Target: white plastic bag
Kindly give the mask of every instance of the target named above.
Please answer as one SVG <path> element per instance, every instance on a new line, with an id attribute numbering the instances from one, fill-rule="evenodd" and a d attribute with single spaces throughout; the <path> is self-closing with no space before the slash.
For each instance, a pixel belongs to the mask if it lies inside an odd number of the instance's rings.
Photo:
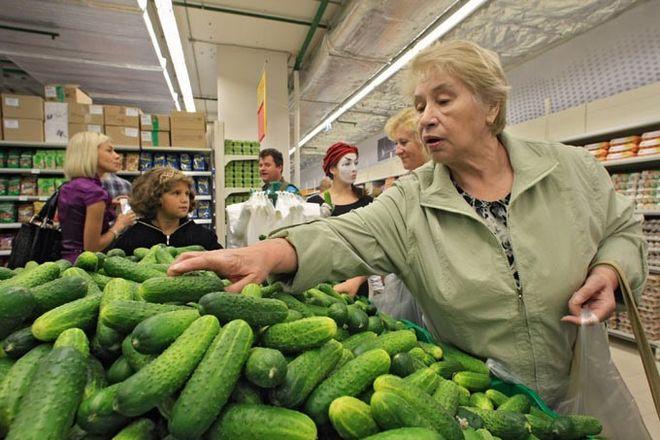
<path id="1" fill-rule="evenodd" d="M 556 410 L 561 414 L 577 414 L 588 415 L 598 418 L 603 425 L 602 435 L 611 439 L 621 439 L 650 440 L 651 438 L 644 424 L 638 408 L 631 394 L 611 358 L 605 325 L 601 323 L 585 324 L 579 327 L 566 398 L 558 404 Z M 598 322 L 590 309 L 583 308 L 582 315 L 583 321 Z"/>
<path id="2" fill-rule="evenodd" d="M 370 282 L 370 287 L 369 298 L 379 310 L 397 319 L 405 319 L 413 322 L 419 325 L 424 326 L 421 309 L 410 292 L 407 288 L 402 280 L 392 273 L 385 277 L 382 290 L 373 288 L 373 281 Z"/>

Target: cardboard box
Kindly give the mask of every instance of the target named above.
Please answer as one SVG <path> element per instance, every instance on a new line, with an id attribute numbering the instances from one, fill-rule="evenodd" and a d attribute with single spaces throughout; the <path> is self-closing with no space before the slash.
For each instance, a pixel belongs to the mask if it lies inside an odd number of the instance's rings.
<path id="1" fill-rule="evenodd" d="M 138 128 L 131 127 L 105 126 L 105 134 L 111 138 L 113 143 L 117 146 L 140 146 L 140 132 Z"/>
<path id="2" fill-rule="evenodd" d="M 196 130 L 173 130 L 171 133 L 171 142 L 172 146 L 179 147 L 183 147 L 202 148 L 207 147 L 206 137 L 206 133 L 204 131 Z"/>
<path id="3" fill-rule="evenodd" d="M 71 122 L 68 126 L 69 138 L 70 138 L 76 134 L 81 132 L 88 131 L 99 133 L 104 133 L 104 129 L 103 125 L 91 124 L 77 124 L 79 123 L 71 124 Z"/>
<path id="4" fill-rule="evenodd" d="M 200 112 L 183 112 L 173 111 L 170 116 L 171 131 L 180 130 L 187 130 L 206 131 L 206 121 L 205 114 Z"/>
<path id="5" fill-rule="evenodd" d="M 73 104 L 68 104 L 68 115 L 70 124 L 83 124 L 104 125 L 104 118 L 103 105 Z"/>
<path id="6" fill-rule="evenodd" d="M 104 108 L 104 125 L 109 126 L 130 127 L 139 129 L 140 115 L 139 109 L 135 107 L 130 107 L 107 105 Z"/>
<path id="7" fill-rule="evenodd" d="M 75 104 L 92 104 L 92 101 L 91 97 L 81 90 L 79 89 L 77 85 L 45 85 L 45 96 L 47 101 Z"/>
<path id="8" fill-rule="evenodd" d="M 170 139 L 170 132 L 166 131 L 141 131 L 141 146 L 145 147 L 146 146 L 171 146 Z"/>
<path id="9" fill-rule="evenodd" d="M 68 104 L 57 102 L 44 102 L 45 121 L 44 124 L 45 142 L 68 142 L 69 138 L 68 127 Z"/>
<path id="10" fill-rule="evenodd" d="M 145 114 L 140 116 L 140 126 L 141 130 L 146 131 L 170 131 L 170 119 L 169 115 L 161 114 Z"/>
<path id="11" fill-rule="evenodd" d="M 21 119 L 3 118 L 3 132 L 5 140 L 19 141 L 44 142 L 44 122 L 33 119 Z"/>
<path id="12" fill-rule="evenodd" d="M 40 121 L 44 121 L 44 101 L 41 97 L 24 95 L 4 94 L 3 92 L 2 97 L 2 111 L 3 117 L 14 119 L 31 119 Z"/>

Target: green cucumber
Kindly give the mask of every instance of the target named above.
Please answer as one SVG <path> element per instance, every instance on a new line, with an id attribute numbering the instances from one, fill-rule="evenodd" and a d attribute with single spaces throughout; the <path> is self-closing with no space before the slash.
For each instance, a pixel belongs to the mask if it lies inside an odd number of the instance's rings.
<path id="1" fill-rule="evenodd" d="M 531 414 L 526 414 L 525 416 L 530 427 L 532 434 L 539 438 L 543 440 L 553 440 L 555 437 L 552 429 L 553 423 L 551 419 L 549 420 L 543 417 L 539 417 Z"/>
<path id="2" fill-rule="evenodd" d="M 506 439 L 524 439 L 529 434 L 527 420 L 524 415 L 507 411 L 501 411 L 480 409 L 471 407 L 462 407 L 460 408 L 478 416 L 483 422 L 483 427 L 487 429 L 492 435 Z"/>
<path id="3" fill-rule="evenodd" d="M 173 305 L 149 303 L 139 301 L 121 300 L 115 300 L 106 305 L 101 312 L 99 316 L 101 322 L 111 328 L 121 333 L 126 334 L 130 333 L 139 323 L 150 317 L 161 313 L 178 310 L 190 310 L 190 307 Z"/>
<path id="4" fill-rule="evenodd" d="M 90 272 L 89 274 L 96 284 L 102 291 L 110 281 L 114 279 L 115 278 L 110 277 L 98 272 Z"/>
<path id="5" fill-rule="evenodd" d="M 526 395 L 522 394 L 516 394 L 508 399 L 498 407 L 498 410 L 510 411 L 520 413 L 529 413 L 531 406 L 531 401 Z"/>
<path id="6" fill-rule="evenodd" d="M 98 311 L 102 295 L 97 293 L 96 295 L 87 296 L 57 307 L 45 313 L 36 319 L 32 326 L 32 332 L 35 338 L 44 341 L 53 341 L 65 330 L 72 328 L 88 329 L 95 323 L 98 315 Z"/>
<path id="7" fill-rule="evenodd" d="M 79 254 L 75 261 L 74 266 L 82 269 L 88 272 L 94 272 L 98 269 L 99 259 L 97 255 L 93 252 L 88 251 L 84 251 L 80 254 Z"/>
<path id="8" fill-rule="evenodd" d="M 150 264 L 157 264 L 158 262 L 157 258 L 156 257 L 156 251 L 159 245 L 155 245 L 150 248 L 148 252 L 144 255 L 144 257 L 140 259 L 139 263 L 138 263 L 141 267 Z"/>
<path id="9" fill-rule="evenodd" d="M 86 295 L 88 296 L 102 293 L 102 291 L 94 280 L 89 273 L 82 269 L 77 267 L 72 267 L 62 272 L 62 277 L 76 277 L 81 278 L 85 280 L 87 286 L 87 290 Z"/>
<path id="10" fill-rule="evenodd" d="M 283 291 L 283 286 L 281 282 L 277 282 L 263 286 L 261 286 L 261 291 L 262 297 L 272 297 L 275 293 Z"/>
<path id="11" fill-rule="evenodd" d="M 42 358 L 44 358 L 50 351 L 52 347 L 48 344 L 43 344 L 34 348 L 14 363 L 2 382 L 0 382 L 0 433 L 7 430 L 15 417 L 21 400 L 25 394 L 30 388 L 30 384 Z"/>
<path id="12" fill-rule="evenodd" d="M 333 286 L 331 284 L 327 283 L 322 283 L 318 285 L 315 288 L 330 296 L 345 303 L 346 303 L 345 299 L 343 298 L 341 294 L 334 290 Z"/>
<path id="13" fill-rule="evenodd" d="M 113 404 L 120 384 L 118 383 L 109 386 L 98 391 L 87 399 L 83 400 L 78 410 L 76 421 L 78 425 L 86 431 L 92 434 L 100 434 L 111 435 L 128 423 L 128 418 L 114 411 Z"/>
<path id="14" fill-rule="evenodd" d="M 182 254 L 186 252 L 201 252 L 206 251 L 204 247 L 200 245 L 188 245 L 190 246 L 179 247 L 175 248 L 177 256 Z"/>
<path id="15" fill-rule="evenodd" d="M 393 331 L 402 330 L 406 328 L 404 324 L 387 314 L 381 312 L 377 314 L 381 319 L 386 330 Z"/>
<path id="16" fill-rule="evenodd" d="M 122 414 L 129 416 L 138 416 L 155 407 L 160 402 L 180 388 L 201 360 L 204 354 L 219 330 L 219 324 L 216 318 L 212 316 L 203 316 L 190 325 L 179 338 L 158 357 L 125 381 L 121 383 L 115 403 L 115 409 Z"/>
<path id="17" fill-rule="evenodd" d="M 453 346 L 446 344 L 441 344 L 444 354 L 444 360 L 454 360 L 460 363 L 464 370 L 474 372 L 476 373 L 489 374 L 488 366 L 482 361 L 464 352 Z"/>
<path id="18" fill-rule="evenodd" d="M 199 301 L 202 314 L 208 314 L 216 316 L 221 323 L 228 322 L 237 319 L 241 319 L 247 322 L 251 325 L 259 326 L 263 326 L 281 323 L 287 318 L 288 309 L 285 303 L 276 299 L 254 297 L 231 293 L 221 292 L 215 292 L 204 295 Z"/>
<path id="19" fill-rule="evenodd" d="M 76 349 L 72 347 L 65 346 L 52 349 L 50 353 L 41 360 L 32 380 L 29 389 L 20 402 L 18 411 L 8 430 L 7 440 L 35 440 L 64 438 L 73 423 L 79 405 L 82 399 L 85 386 L 87 362 L 84 356 Z"/>
<path id="20" fill-rule="evenodd" d="M 335 339 L 340 342 L 341 342 L 347 339 L 351 336 L 347 329 L 338 326 L 337 332 L 334 338 Z"/>
<path id="21" fill-rule="evenodd" d="M 282 322 L 289 322 L 296 321 L 303 318 L 303 315 L 299 312 L 295 310 L 289 309 L 287 312 L 287 316 L 285 320 Z"/>
<path id="22" fill-rule="evenodd" d="M 416 371 L 410 375 L 404 378 L 404 382 L 413 386 L 415 386 L 425 391 L 428 395 L 433 395 L 439 384 L 442 379 L 430 368 L 423 368 Z"/>
<path id="23" fill-rule="evenodd" d="M 287 361 L 280 351 L 272 349 L 259 347 L 255 347 L 251 351 L 245 365 L 245 375 L 248 380 L 254 384 L 262 388 L 272 388 L 282 383 L 286 377 L 287 367 Z"/>
<path id="24" fill-rule="evenodd" d="M 450 380 L 442 380 L 433 394 L 434 400 L 438 402 L 447 413 L 452 416 L 456 414 L 459 404 L 459 386 L 454 382 Z"/>
<path id="25" fill-rule="evenodd" d="M 484 393 L 480 392 L 476 392 L 471 394 L 469 401 L 469 406 L 481 409 L 493 410 L 494 406 L 492 402 Z"/>
<path id="26" fill-rule="evenodd" d="M 356 348 L 365 343 L 376 339 L 378 335 L 375 334 L 375 333 L 368 331 L 363 332 L 352 335 L 348 338 L 342 341 L 343 346 L 350 350 L 354 351 Z"/>
<path id="27" fill-rule="evenodd" d="M 6 288 L 0 287 L 0 339 L 16 330 L 22 321 L 31 316 L 36 307 L 36 300 L 29 289 L 21 287 L 10 287 Z"/>
<path id="28" fill-rule="evenodd" d="M 230 397 L 230 402 L 239 403 L 262 404 L 263 402 L 261 395 L 260 389 L 253 385 L 249 382 L 243 379 L 239 379 L 234 388 Z"/>
<path id="29" fill-rule="evenodd" d="M 453 360 L 446 360 L 432 363 L 430 367 L 440 376 L 446 379 L 451 379 L 455 373 L 463 371 L 463 367 L 460 362 Z"/>
<path id="30" fill-rule="evenodd" d="M 418 344 L 425 352 L 433 357 L 435 361 L 440 361 L 443 357 L 444 353 L 441 347 L 435 344 L 419 341 Z"/>
<path id="31" fill-rule="evenodd" d="M 69 261 L 65 259 L 60 259 L 55 262 L 55 264 L 59 267 L 60 271 L 60 275 L 66 270 L 72 267 L 72 263 Z"/>
<path id="32" fill-rule="evenodd" d="M 341 358 L 343 348 L 340 342 L 333 340 L 329 340 L 322 347 L 304 352 L 290 362 L 287 368 L 287 373 L 283 383 L 271 391 L 270 396 L 271 402 L 279 406 L 283 406 L 289 408 L 298 406 L 303 403 L 314 389 L 330 372 L 333 368 L 335 363 Z"/>
<path id="33" fill-rule="evenodd" d="M 87 362 L 85 388 L 83 394 L 83 399 L 89 398 L 101 389 L 105 388 L 108 384 L 104 367 L 94 356 L 88 356 Z"/>
<path id="34" fill-rule="evenodd" d="M 340 358 L 337 362 L 332 370 L 329 374 L 329 376 L 333 375 L 335 373 L 347 363 L 351 360 L 355 358 L 351 350 L 345 348 L 342 350 L 342 354 Z"/>
<path id="35" fill-rule="evenodd" d="M 60 268 L 56 263 L 50 262 L 46 262 L 32 269 L 24 271 L 6 280 L 0 281 L 0 289 L 4 290 L 7 287 L 17 287 L 32 288 L 44 284 L 57 278 L 60 276 Z"/>
<path id="36" fill-rule="evenodd" d="M 437 402 L 429 395 L 421 389 L 407 383 L 402 379 L 396 376 L 390 375 L 382 375 L 375 380 L 373 385 L 375 391 L 391 391 L 409 402 L 419 413 L 423 417 L 429 421 L 436 430 L 449 440 L 462 440 L 461 428 L 453 417 L 445 412 L 441 405 Z"/>
<path id="37" fill-rule="evenodd" d="M 125 251 L 123 249 L 119 248 L 113 248 L 106 253 L 106 257 L 125 257 L 126 255 Z"/>
<path id="38" fill-rule="evenodd" d="M 163 303 L 177 302 L 179 303 L 196 302 L 207 293 L 216 292 L 224 290 L 222 281 L 216 277 L 201 276 L 197 275 L 193 276 L 170 277 L 163 276 L 149 279 L 143 282 L 139 289 L 141 298 L 148 302 Z"/>
<path id="39" fill-rule="evenodd" d="M 338 327 L 342 328 L 347 323 L 348 317 L 348 310 L 346 304 L 342 302 L 336 302 L 331 304 L 328 308 L 328 317 L 334 319 L 338 326 Z"/>
<path id="40" fill-rule="evenodd" d="M 231 404 L 223 413 L 216 424 L 212 427 L 206 437 L 210 440 L 218 439 L 228 440 L 233 439 L 270 440 L 317 440 L 317 428 L 313 421 L 306 415 L 297 411 L 265 405 L 239 404 Z"/>
<path id="41" fill-rule="evenodd" d="M 337 331 L 337 325 L 333 319 L 326 317 L 311 317 L 296 321 L 285 323 L 280 323 L 269 326 L 262 336 L 261 341 L 263 346 L 280 350 L 284 352 L 294 353 L 303 351 L 320 346 L 334 337 Z"/>
<path id="42" fill-rule="evenodd" d="M 305 317 L 310 317 L 315 316 L 315 314 L 308 305 L 300 301 L 293 296 L 287 293 L 281 292 L 275 292 L 272 296 L 272 298 L 279 300 L 285 303 L 290 310 L 294 310 L 300 313 Z"/>
<path id="43" fill-rule="evenodd" d="M 16 275 L 16 274 L 13 270 L 3 266 L 0 266 L 0 280 L 5 280 L 11 278 Z"/>
<path id="44" fill-rule="evenodd" d="M 335 303 L 340 303 L 345 305 L 343 299 L 337 299 L 332 296 L 328 295 L 320 290 L 315 288 L 311 288 L 313 289 L 309 289 L 305 292 L 305 296 L 311 299 L 314 299 L 320 305 L 327 307 Z"/>
<path id="45" fill-rule="evenodd" d="M 530 409 L 530 415 L 531 415 L 542 418 L 546 420 L 551 422 L 553 419 L 552 417 L 544 412 L 539 408 L 533 405 Z"/>
<path id="46" fill-rule="evenodd" d="M 386 351 L 380 349 L 376 349 L 365 353 L 349 361 L 335 373 L 323 381 L 311 394 L 305 404 L 305 411 L 319 426 L 328 422 L 328 409 L 333 400 L 342 396 L 357 396 L 368 388 L 377 377 L 388 372 L 390 367 L 390 358 Z"/>
<path id="47" fill-rule="evenodd" d="M 391 373 L 396 375 L 400 377 L 404 377 L 408 376 L 412 374 L 416 371 L 426 367 L 415 359 L 407 352 L 402 352 L 397 354 L 392 357 Z"/>
<path id="48" fill-rule="evenodd" d="M 375 333 L 379 335 L 384 332 L 384 326 L 382 321 L 380 317 L 375 315 L 373 316 L 369 316 L 368 320 L 368 326 L 367 330 Z"/>
<path id="49" fill-rule="evenodd" d="M 147 268 L 140 264 L 145 260 L 143 260 L 139 263 L 135 263 L 120 257 L 111 257 L 106 259 L 104 266 L 104 269 L 107 274 L 112 277 L 122 278 L 141 283 L 151 278 L 161 277 L 164 275 L 160 271 L 153 269 Z"/>
<path id="50" fill-rule="evenodd" d="M 246 285 L 245 285 L 241 291 L 241 295 L 249 296 L 257 298 L 262 298 L 263 296 L 262 289 L 260 285 L 255 283 L 250 283 Z M 220 290 L 222 289 L 217 289 Z"/>
<path id="51" fill-rule="evenodd" d="M 485 395 L 492 401 L 495 407 L 499 407 L 500 406 L 509 399 L 509 397 L 497 390 L 493 389 L 489 389 L 485 391 Z"/>
<path id="52" fill-rule="evenodd" d="M 191 308 L 187 310 L 178 310 L 157 314 L 146 319 L 137 325 L 131 334 L 131 341 L 134 348 L 139 352 L 145 354 L 159 354 L 179 337 L 188 327 L 193 322 L 200 317 L 199 311 Z"/>
<path id="53" fill-rule="evenodd" d="M 461 371 L 453 375 L 452 380 L 458 384 L 466 388 L 470 391 L 485 391 L 490 385 L 491 380 L 489 375 L 481 373 L 476 373 L 472 371 Z"/>
<path id="54" fill-rule="evenodd" d="M 176 402 L 169 423 L 169 430 L 175 437 L 184 439 L 191 438 L 199 438 L 212 424 L 229 398 L 249 354 L 254 338 L 252 330 L 247 322 L 240 320 L 230 322 L 223 327 L 215 338 L 203 359 L 187 383 Z M 206 404 L 199 405 L 200 401 Z"/>
<path id="55" fill-rule="evenodd" d="M 6 376 L 13 365 L 14 364 L 14 360 L 10 358 L 6 357 L 0 357 L 0 388 L 1 390 L 1 385 L 5 377 Z"/>
<path id="56" fill-rule="evenodd" d="M 347 440 L 357 440 L 379 432 L 379 428 L 372 416 L 370 406 L 357 398 L 349 396 L 342 396 L 332 401 L 329 408 L 328 415 L 332 425 L 342 439 Z"/>
<path id="57" fill-rule="evenodd" d="M 109 368 L 107 372 L 107 377 L 110 384 L 113 384 L 121 382 L 129 378 L 135 372 L 128 362 L 128 361 L 124 356 L 120 356 Z"/>
<path id="58" fill-rule="evenodd" d="M 100 316 L 109 303 L 119 300 L 133 300 L 137 287 L 137 283 L 119 278 L 113 278 L 105 286 L 103 290 L 103 294 L 99 308 L 99 314 Z M 117 350 L 123 338 L 121 333 L 114 329 L 109 327 L 103 323 L 101 319 L 97 319 L 96 336 L 100 345 L 109 349 L 113 350 Z"/>
<path id="59" fill-rule="evenodd" d="M 401 428 L 387 431 L 364 438 L 364 440 L 408 440 L 412 439 L 419 440 L 445 440 L 444 437 L 431 429 L 415 427 L 410 427 L 406 428 Z"/>
<path id="60" fill-rule="evenodd" d="M 36 301 L 36 313 L 40 315 L 54 308 L 83 297 L 87 294 L 87 283 L 84 279 L 74 276 L 69 276 L 56 279 L 36 287 L 32 288 L 32 293 Z"/>
<path id="61" fill-rule="evenodd" d="M 407 330 L 401 330 L 397 331 L 392 331 L 379 335 L 378 337 L 358 346 L 353 352 L 357 355 L 376 348 L 381 348 L 388 352 L 390 356 L 403 352 L 408 352 L 417 345 L 417 340 L 414 332 Z"/>
<path id="62" fill-rule="evenodd" d="M 136 351 L 132 344 L 130 336 L 127 336 L 123 341 L 121 345 L 121 350 L 122 354 L 126 359 L 128 363 L 134 371 L 139 371 L 156 358 L 156 355 L 143 354 Z"/>
<path id="63" fill-rule="evenodd" d="M 459 405 L 463 406 L 467 406 L 469 403 L 470 391 L 466 388 L 460 385 L 456 384 L 457 386 L 459 402 Z"/>
<path id="64" fill-rule="evenodd" d="M 552 422 L 552 431 L 556 437 L 556 438 L 564 440 L 577 440 L 585 437 L 598 435 L 602 430 L 602 425 L 599 420 L 594 417 L 581 415 L 569 415 L 567 416 L 560 416 Z"/>
<path id="65" fill-rule="evenodd" d="M 5 338 L 2 343 L 2 348 L 7 357 L 14 359 L 18 359 L 33 348 L 42 343 L 32 335 L 31 327 L 29 326 L 12 333 Z"/>
<path id="66" fill-rule="evenodd" d="M 435 360 L 432 356 L 428 354 L 420 347 L 415 347 L 408 351 L 412 357 L 426 366 L 429 366 L 435 362 Z"/>
<path id="67" fill-rule="evenodd" d="M 89 346 L 89 342 L 84 332 L 78 328 L 70 328 L 61 332 L 54 343 L 53 348 L 70 347 L 77 350 L 87 359 L 89 356 L 90 351 Z"/>
<path id="68" fill-rule="evenodd" d="M 150 419 L 142 418 L 132 422 L 132 423 L 124 428 L 111 439 L 113 440 L 152 440 L 156 438 L 156 425 Z"/>
<path id="69" fill-rule="evenodd" d="M 355 304 L 347 306 L 347 323 L 348 329 L 351 334 L 362 332 L 368 330 L 369 322 L 369 318 L 367 314 L 356 305 Z"/>
<path id="70" fill-rule="evenodd" d="M 388 391 L 375 391 L 371 397 L 370 404 L 372 414 L 379 427 L 382 429 L 387 430 L 405 427 L 421 427 L 435 429 L 430 420 L 425 419 L 416 409 L 414 405 L 402 397 L 395 393 Z"/>
<path id="71" fill-rule="evenodd" d="M 141 260 L 149 253 L 149 249 L 144 247 L 139 247 L 134 249 L 133 254 L 136 257 L 140 260 Z M 109 255 L 108 255 L 109 257 L 111 256 Z"/>
<path id="72" fill-rule="evenodd" d="M 156 251 L 156 259 L 159 265 L 160 264 L 166 264 L 168 265 L 174 262 L 175 258 L 174 257 L 167 249 L 163 248 L 158 248 Z"/>

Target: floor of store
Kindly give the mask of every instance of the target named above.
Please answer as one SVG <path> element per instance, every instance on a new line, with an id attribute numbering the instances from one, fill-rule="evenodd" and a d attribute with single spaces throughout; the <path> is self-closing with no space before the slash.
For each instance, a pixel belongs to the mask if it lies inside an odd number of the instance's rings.
<path id="1" fill-rule="evenodd" d="M 660 439 L 660 421 L 654 407 L 649 387 L 639 355 L 635 345 L 632 343 L 612 338 L 610 338 L 610 345 L 612 357 L 626 384 L 632 394 L 636 397 L 636 401 L 640 410 L 652 439 Z M 660 361 L 655 364 L 660 368 Z"/>

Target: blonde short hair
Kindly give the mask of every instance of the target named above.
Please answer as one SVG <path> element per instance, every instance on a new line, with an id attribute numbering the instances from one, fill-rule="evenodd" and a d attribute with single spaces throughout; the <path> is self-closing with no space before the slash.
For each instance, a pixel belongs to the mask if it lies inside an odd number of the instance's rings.
<path id="1" fill-rule="evenodd" d="M 420 145 L 428 158 L 430 154 L 428 148 L 421 138 L 419 127 L 419 113 L 413 108 L 409 107 L 400 111 L 389 119 L 385 124 L 384 131 L 390 140 L 396 143 L 396 132 L 400 129 L 405 129 L 414 133 L 414 141 Z"/>
<path id="2" fill-rule="evenodd" d="M 182 172 L 171 167 L 159 167 L 151 169 L 134 180 L 129 200 L 132 210 L 141 217 L 149 219 L 155 218 L 157 212 L 161 205 L 161 198 L 163 194 L 172 190 L 177 183 L 182 182 L 186 183 L 190 189 L 189 202 L 189 213 L 195 208 L 195 199 L 194 182 L 192 178 L 187 176 Z"/>
<path id="3" fill-rule="evenodd" d="M 98 166 L 98 147 L 102 144 L 110 141 L 109 137 L 103 134 L 88 131 L 75 134 L 70 140 L 66 149 L 64 164 L 63 169 L 66 178 L 70 180 L 79 177 L 96 177 Z"/>
<path id="4" fill-rule="evenodd" d="M 411 95 L 415 85 L 431 73 L 438 71 L 444 72 L 459 80 L 483 103 L 490 106 L 499 106 L 499 112 L 490 127 L 491 132 L 495 135 L 500 134 L 506 125 L 506 102 L 509 89 L 499 57 L 496 53 L 469 41 L 461 40 L 454 40 L 445 42 L 441 41 L 420 52 L 412 61 L 408 79 L 408 89 Z"/>

